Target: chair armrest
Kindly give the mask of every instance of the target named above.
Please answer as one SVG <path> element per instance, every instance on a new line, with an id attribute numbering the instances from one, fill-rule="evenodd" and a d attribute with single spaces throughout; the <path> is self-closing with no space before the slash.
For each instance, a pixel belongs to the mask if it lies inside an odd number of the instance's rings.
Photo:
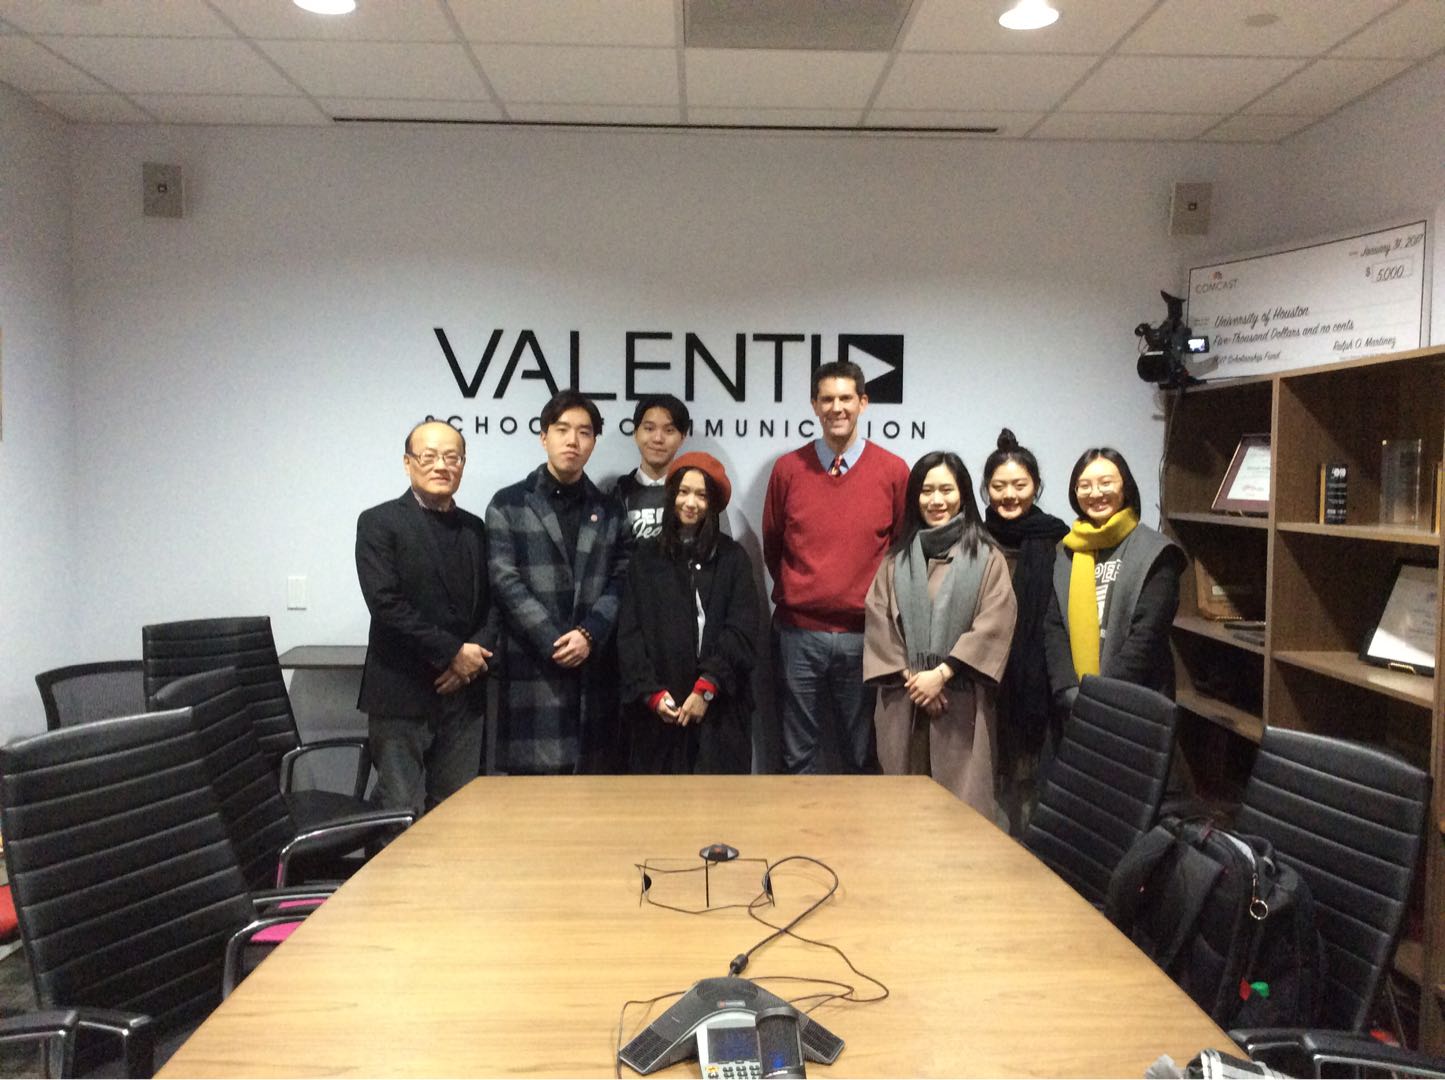
<path id="1" fill-rule="evenodd" d="M 88 1007 L 77 1008 L 77 1028 L 81 1031 L 94 1031 L 120 1040 L 126 1076 L 136 1078 L 150 1078 L 155 1070 L 155 1023 L 149 1015 L 118 1010 Z"/>
<path id="2" fill-rule="evenodd" d="M 268 910 L 279 904 L 297 901 L 312 901 L 321 902 L 333 895 L 339 883 L 325 883 L 254 891 L 249 895 L 258 914 L 266 914 Z"/>
<path id="3" fill-rule="evenodd" d="M 278 862 L 277 888 L 286 888 L 292 858 L 323 841 L 329 846 L 334 842 L 353 840 L 357 843 L 382 833 L 408 828 L 415 822 L 416 814 L 410 811 L 394 811 L 379 810 L 360 813 L 317 828 L 310 829 L 298 835 L 281 848 Z"/>
<path id="4" fill-rule="evenodd" d="M 1303 1047 L 1303 1040 L 1308 1030 L 1297 1028 L 1254 1028 L 1250 1029 L 1233 1029 L 1228 1032 L 1229 1036 L 1249 1058 L 1267 1065 L 1276 1070 L 1292 1076 L 1303 1076 L 1309 1067 Z"/>
<path id="5" fill-rule="evenodd" d="M 1382 1043 L 1372 1038 L 1351 1033 L 1332 1031 L 1306 1031 L 1301 1040 L 1303 1051 L 1313 1065 L 1313 1076 L 1321 1076 L 1323 1065 L 1341 1064 L 1386 1070 L 1398 1076 L 1445 1078 L 1445 1059 Z"/>
<path id="6" fill-rule="evenodd" d="M 315 910 L 314 906 L 290 911 L 284 914 L 259 917 L 232 934 L 227 942 L 224 960 L 221 994 L 223 1000 L 229 996 L 246 974 L 242 966 L 244 949 L 250 944 L 257 934 L 276 926 L 300 923 Z"/>
<path id="7" fill-rule="evenodd" d="M 51 1009 L 8 1016 L 0 1018 L 0 1045 L 40 1043 L 46 1055 L 46 1075 L 61 1077 L 74 1076 L 75 1044 L 78 1017 L 75 1009 Z"/>
<path id="8" fill-rule="evenodd" d="M 353 796 L 359 800 L 364 798 L 372 766 L 368 739 L 364 737 L 338 737 L 311 741 L 300 745 L 284 754 L 280 763 L 280 789 L 284 795 L 292 790 L 296 764 L 306 754 L 319 751 L 354 748 L 358 754 L 357 771 L 353 786 Z"/>

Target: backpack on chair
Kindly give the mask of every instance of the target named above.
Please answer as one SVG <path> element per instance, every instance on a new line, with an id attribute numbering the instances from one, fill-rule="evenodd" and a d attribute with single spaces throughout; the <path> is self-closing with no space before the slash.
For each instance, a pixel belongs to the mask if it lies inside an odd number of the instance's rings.
<path id="1" fill-rule="evenodd" d="M 1309 886 L 1292 868 L 1277 859 L 1268 840 L 1218 828 L 1208 821 L 1166 817 L 1127 851 L 1110 880 L 1105 913 L 1222 1028 L 1311 1027 L 1317 1020 L 1323 983 L 1324 954 Z"/>

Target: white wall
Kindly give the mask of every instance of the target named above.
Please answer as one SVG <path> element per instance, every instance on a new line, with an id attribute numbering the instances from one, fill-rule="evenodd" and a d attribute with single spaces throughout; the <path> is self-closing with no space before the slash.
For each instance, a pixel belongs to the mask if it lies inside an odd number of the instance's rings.
<path id="1" fill-rule="evenodd" d="M 280 643 L 362 641 L 366 623 L 350 557 L 356 512 L 403 489 L 399 442 L 410 422 L 428 412 L 489 417 L 489 433 L 474 435 L 460 502 L 480 511 L 494 488 L 518 478 L 541 459 L 535 437 L 499 433 L 501 416 L 533 417 L 547 395 L 542 382 L 516 379 L 503 402 L 490 398 L 519 329 L 533 329 L 565 386 L 568 330 L 582 331 L 582 388 L 621 390 L 624 331 L 672 330 L 673 343 L 646 345 L 647 357 L 674 359 L 671 372 L 650 373 L 640 388 L 682 390 L 681 335 L 694 330 L 730 369 L 735 331 L 824 332 L 884 331 L 907 335 L 905 405 L 873 407 L 864 419 L 922 419 L 927 439 L 885 443 L 910 460 L 929 447 L 954 446 L 977 468 L 1003 423 L 1039 452 L 1055 509 L 1073 459 L 1086 444 L 1114 442 L 1134 461 L 1152 502 L 1160 434 L 1149 389 L 1133 375 L 1134 323 L 1163 316 L 1156 289 L 1177 286 L 1189 248 L 1167 236 L 1168 188 L 1177 179 L 1220 181 L 1219 229 L 1240 245 L 1255 243 L 1274 208 L 1267 190 L 1236 199 L 1227 177 L 1269 169 L 1274 148 L 988 144 L 932 140 L 383 128 L 330 130 L 91 128 L 77 131 L 75 237 L 80 495 L 86 526 L 76 548 L 86 650 L 134 653 L 140 624 L 151 620 L 259 611 L 272 613 Z M 782 404 L 771 402 L 771 359 L 758 346 L 746 405 L 734 405 L 708 373 L 699 373 L 696 417 L 808 419 L 806 354 L 794 346 Z M 769 463 L 797 434 L 767 442 L 752 434 L 713 445 L 735 474 L 735 533 L 755 528 Z M 178 161 L 187 171 L 188 216 L 180 222 L 141 218 L 137 188 L 143 160 Z M 432 333 L 442 325 L 469 372 L 495 326 L 508 330 L 476 401 L 462 398 Z M 614 401 L 590 473 L 598 479 L 630 466 L 635 448 L 612 427 L 631 407 Z M 286 575 L 308 575 L 311 608 L 285 612 Z"/>
<path id="2" fill-rule="evenodd" d="M 1445 247 L 1439 234 L 1445 226 L 1445 156 L 1440 135 L 1445 128 L 1445 59 L 1443 55 L 1284 145 L 1283 177 L 1260 178 L 1267 185 L 1287 181 L 1289 194 L 1270 230 L 1272 243 L 1428 218 L 1433 248 L 1433 269 L 1430 341 L 1445 342 Z"/>
<path id="3" fill-rule="evenodd" d="M 0 436 L 0 661 L 0 741 L 17 732 L 43 730 L 44 723 L 33 675 L 47 668 L 94 658 L 79 632 L 73 572 L 78 552 L 74 481 L 78 454 L 71 395 L 71 336 L 69 251 L 70 166 L 67 126 L 0 85 L 0 369 L 4 429 Z"/>

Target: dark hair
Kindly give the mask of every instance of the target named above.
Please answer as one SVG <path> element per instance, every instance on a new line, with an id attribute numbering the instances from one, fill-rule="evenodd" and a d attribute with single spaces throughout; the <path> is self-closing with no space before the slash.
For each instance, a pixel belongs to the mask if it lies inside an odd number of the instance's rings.
<path id="1" fill-rule="evenodd" d="M 603 420 L 597 405 L 588 397 L 576 389 L 568 388 L 558 392 L 543 406 L 539 418 L 543 433 L 559 420 L 562 414 L 573 408 L 583 408 L 588 414 L 592 424 L 594 436 L 601 436 L 603 428 Z"/>
<path id="2" fill-rule="evenodd" d="M 1015 463 L 1023 467 L 1029 475 L 1035 487 L 1035 500 L 1042 493 L 1043 485 L 1036 456 L 1030 450 L 1019 445 L 1013 432 L 1006 427 L 1001 429 L 996 444 L 996 448 L 985 461 L 980 486 L 980 494 L 985 500 L 989 500 L 988 487 L 994 473 L 1002 464 Z"/>
<path id="3" fill-rule="evenodd" d="M 842 360 L 823 364 L 814 370 L 811 377 L 810 400 L 817 401 L 820 384 L 824 379 L 833 378 L 851 379 L 859 396 L 866 395 L 866 379 L 860 366 L 854 362 Z"/>
<path id="4" fill-rule="evenodd" d="M 655 394 L 645 396 L 639 399 L 635 407 L 632 420 L 635 429 L 641 425 L 648 410 L 655 408 L 661 408 L 668 412 L 673 425 L 686 436 L 690 433 L 691 420 L 689 411 L 685 403 L 672 394 Z"/>
<path id="5" fill-rule="evenodd" d="M 704 470 L 694 467 L 676 469 L 668 478 L 665 485 L 666 497 L 663 509 L 659 546 L 664 555 L 672 559 L 680 558 L 684 550 L 681 533 L 681 526 L 676 509 L 676 502 L 683 478 L 690 472 L 697 472 L 703 476 L 708 500 L 707 510 L 699 527 L 693 547 L 696 560 L 702 562 L 710 558 L 716 546 L 720 528 L 719 520 L 722 501 L 721 493 L 714 480 Z"/>
<path id="6" fill-rule="evenodd" d="M 951 451 L 932 451 L 923 455 L 911 469 L 907 487 L 903 529 L 890 550 L 890 555 L 896 555 L 909 548 L 918 532 L 925 527 L 919 505 L 921 490 L 928 473 L 942 464 L 953 473 L 960 495 L 960 511 L 965 521 L 960 539 L 969 556 L 977 555 L 980 543 L 991 544 L 992 540 L 983 527 L 978 508 L 973 496 L 971 476 L 960 457 Z"/>
<path id="7" fill-rule="evenodd" d="M 1137 514 L 1141 513 L 1141 498 L 1137 484 L 1125 459 L 1118 451 L 1110 447 L 1095 447 L 1084 451 L 1073 468 L 1069 482 L 1069 503 L 1080 519 L 1086 517 L 1078 501 L 1076 490 L 1080 475 L 1089 464 L 1098 459 L 1104 459 L 1115 465 L 1119 472 L 1123 483 L 1123 508 L 1132 509 Z"/>
<path id="8" fill-rule="evenodd" d="M 420 427 L 433 423 L 441 423 L 445 424 L 448 422 L 433 418 L 429 418 L 414 425 L 407 434 L 404 443 L 404 453 L 409 456 L 412 454 L 411 443 L 412 437 Z M 466 452 L 466 444 L 465 437 L 459 429 L 447 423 L 456 432 L 461 440 L 463 457 Z"/>

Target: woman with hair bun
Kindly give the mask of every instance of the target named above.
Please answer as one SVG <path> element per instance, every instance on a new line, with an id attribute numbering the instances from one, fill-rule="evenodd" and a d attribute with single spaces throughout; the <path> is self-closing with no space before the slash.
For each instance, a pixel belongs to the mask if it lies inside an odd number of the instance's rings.
<path id="1" fill-rule="evenodd" d="M 865 605 L 864 679 L 880 688 L 875 712 L 878 758 L 885 774 L 927 774 L 992 821 L 996 820 L 992 755 L 996 686 L 1006 666 L 1016 609 L 1005 562 L 982 527 L 967 469 L 955 453 L 936 451 L 924 455 L 910 471 L 902 532 L 876 572 Z"/>
<path id="2" fill-rule="evenodd" d="M 693 452 L 678 456 L 668 468 L 660 534 L 639 544 L 631 559 L 618 622 L 618 646 L 630 773 L 747 773 L 751 766 L 752 676 L 761 624 L 751 563 L 743 548 L 720 530 L 719 518 L 731 495 L 731 483 L 721 463 L 709 453 Z"/>
<path id="3" fill-rule="evenodd" d="M 996 770 L 1000 808 L 1008 817 L 1010 834 L 1021 835 L 1037 798 L 1036 781 L 1039 763 L 1049 733 L 1052 708 L 1043 629 L 1050 602 L 1057 544 L 1069 530 L 1066 522 L 1041 510 L 1036 501 L 1043 487 L 1036 455 L 1019 444 L 1013 432 L 1003 427 L 982 471 L 981 493 L 988 501 L 984 522 L 1008 562 L 1018 611 L 1008 663 L 999 687 Z"/>

